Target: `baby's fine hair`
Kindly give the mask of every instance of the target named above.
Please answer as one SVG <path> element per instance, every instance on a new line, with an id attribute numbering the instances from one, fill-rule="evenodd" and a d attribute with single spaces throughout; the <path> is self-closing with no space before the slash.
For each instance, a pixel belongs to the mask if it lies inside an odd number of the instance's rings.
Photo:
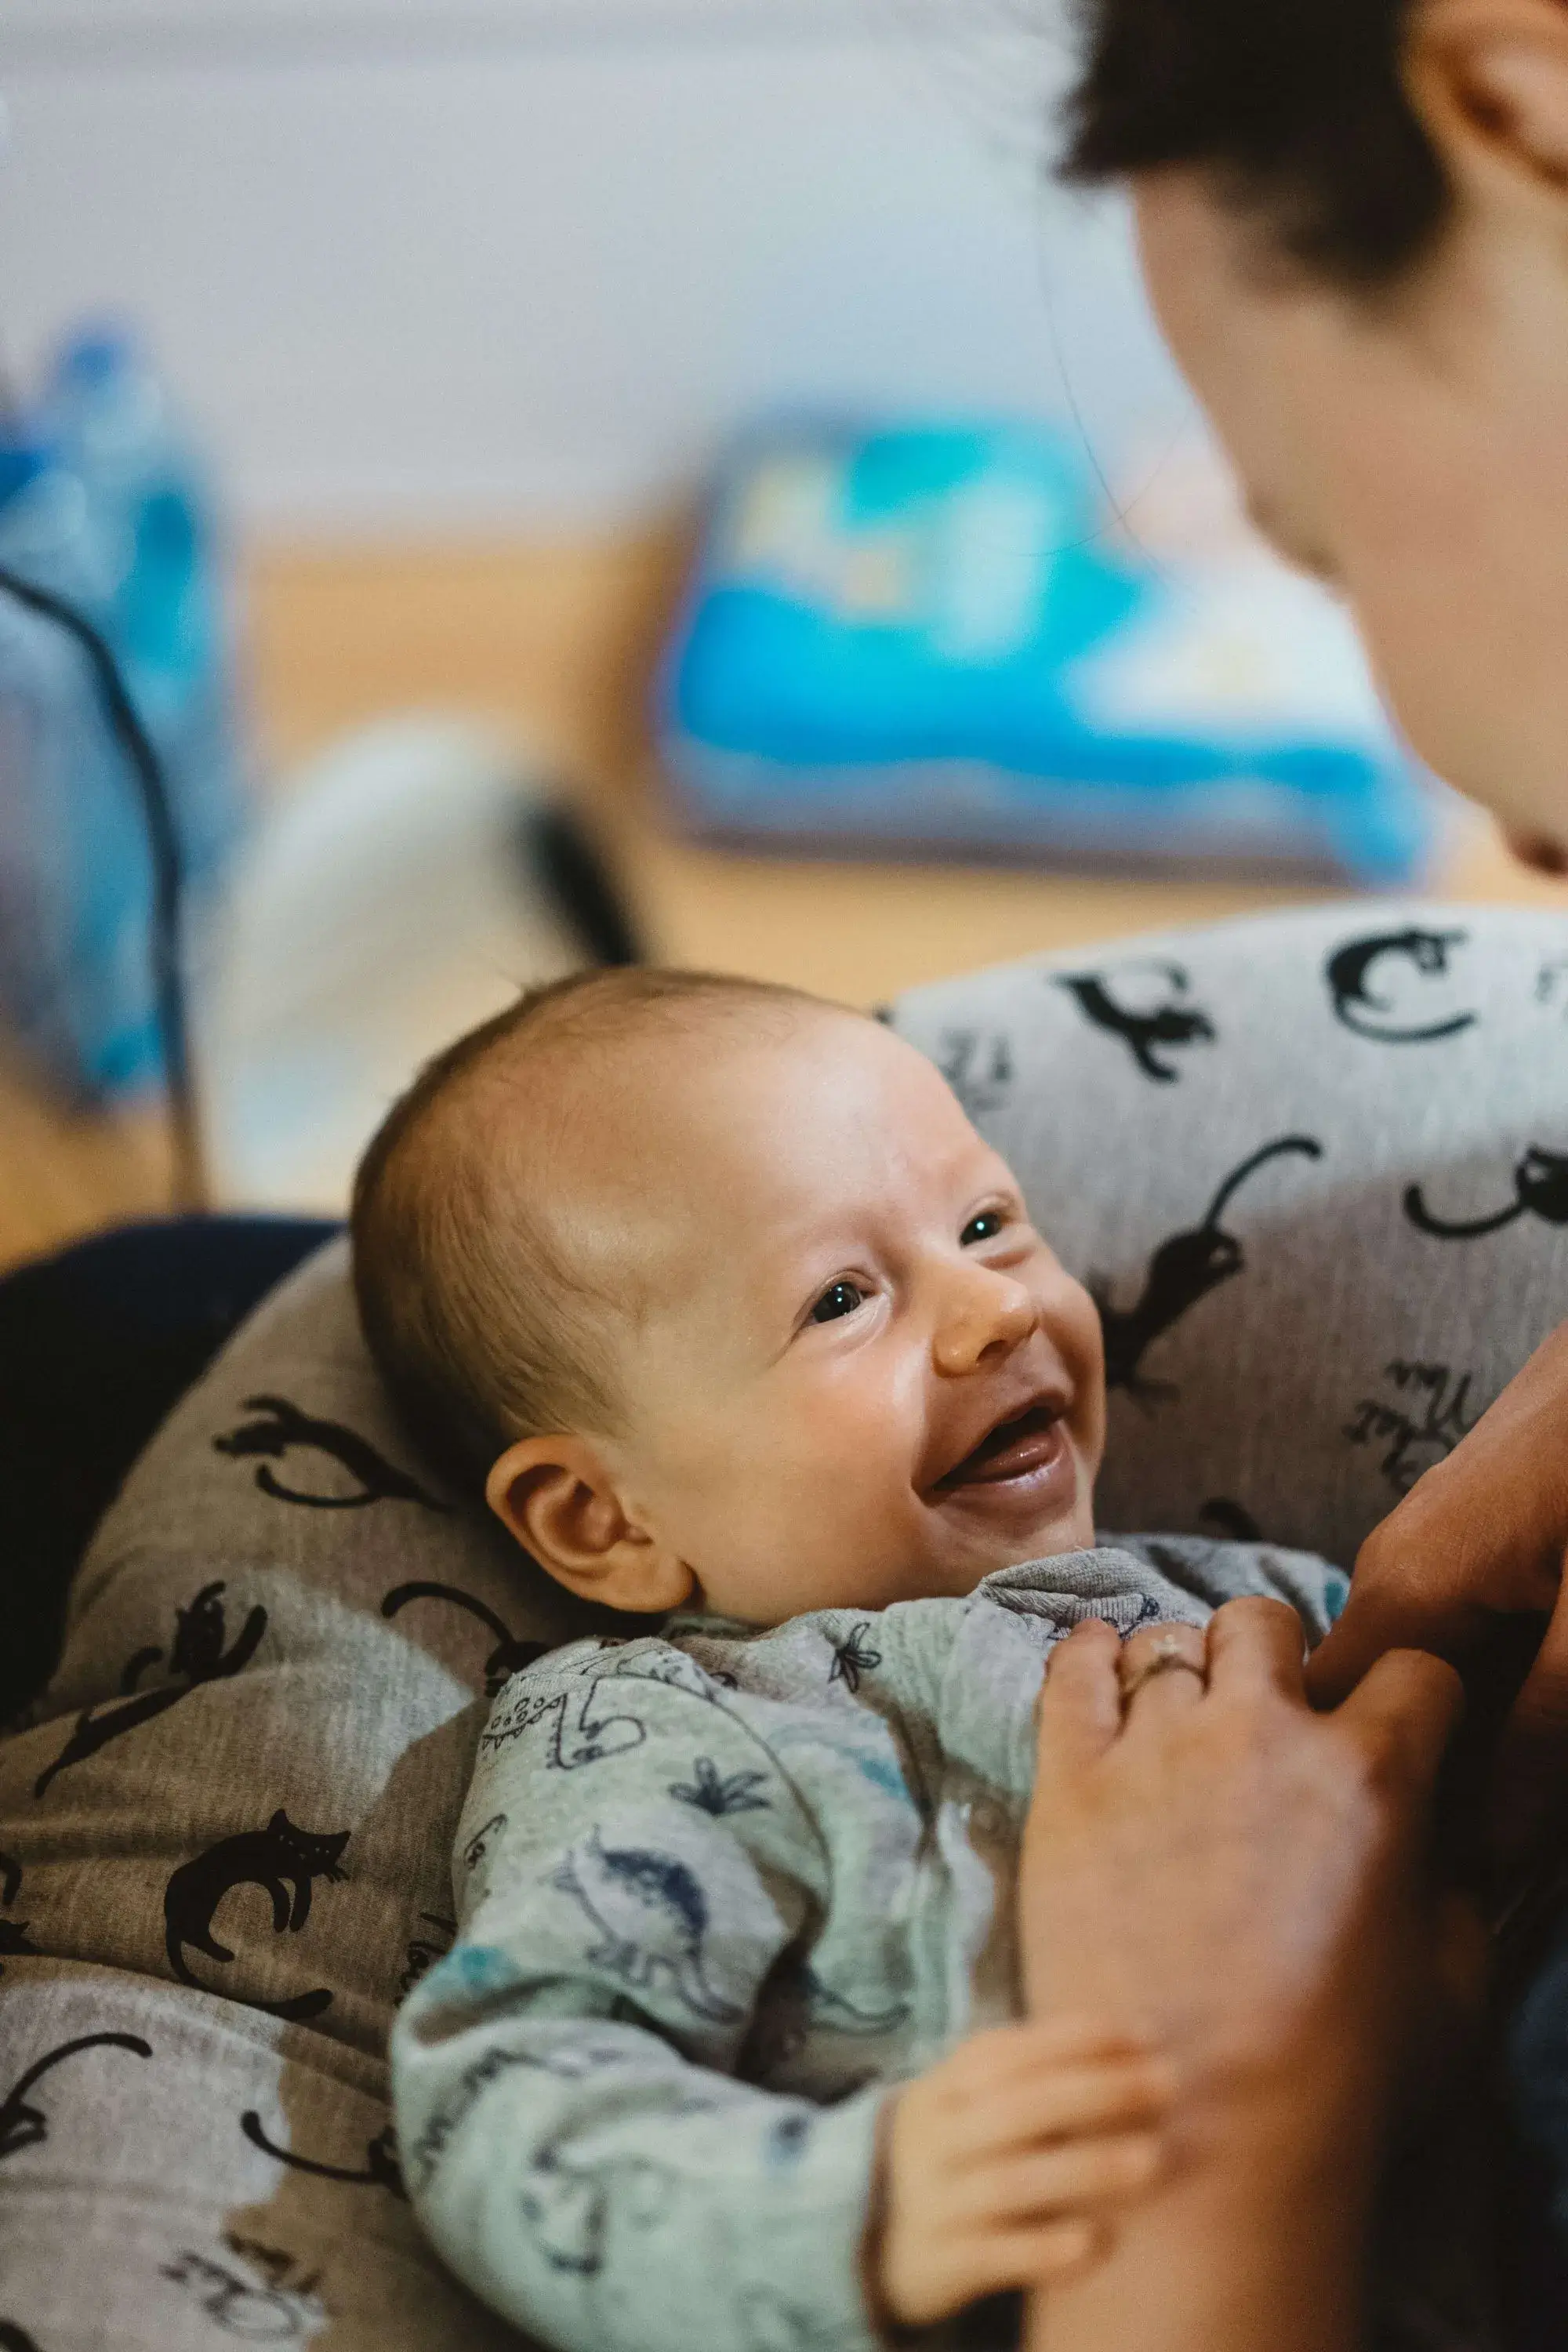
<path id="1" fill-rule="evenodd" d="M 389 1112 L 359 1163 L 351 1213 L 353 1284 L 366 1341 L 396 1408 L 434 1462 L 462 1487 L 481 1484 L 492 1463 L 516 1439 L 562 1430 L 612 1431 L 617 1419 L 607 1338 L 616 1302 L 580 1267 L 566 1264 L 544 1202 L 531 1197 L 543 1155 L 528 1150 L 528 1126 L 548 1139 L 553 1076 L 600 1045 L 634 1042 L 640 1032 L 777 1007 L 821 1006 L 824 1001 L 777 983 L 697 971 L 635 967 L 584 973 L 526 992 L 514 1005 L 462 1036 L 430 1061 Z"/>

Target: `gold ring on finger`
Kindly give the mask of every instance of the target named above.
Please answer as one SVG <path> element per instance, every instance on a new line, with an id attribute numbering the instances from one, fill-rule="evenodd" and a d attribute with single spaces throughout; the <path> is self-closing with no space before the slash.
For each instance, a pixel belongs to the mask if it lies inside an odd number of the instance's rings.
<path id="1" fill-rule="evenodd" d="M 1152 1646 L 1150 1654 L 1124 1674 L 1122 1679 L 1122 1699 L 1124 1706 L 1130 1706 L 1136 1695 L 1148 1682 L 1163 1674 L 1178 1671 L 1192 1674 L 1206 1687 L 1207 1675 L 1205 1667 L 1187 1654 L 1178 1640 L 1169 1637 Z"/>

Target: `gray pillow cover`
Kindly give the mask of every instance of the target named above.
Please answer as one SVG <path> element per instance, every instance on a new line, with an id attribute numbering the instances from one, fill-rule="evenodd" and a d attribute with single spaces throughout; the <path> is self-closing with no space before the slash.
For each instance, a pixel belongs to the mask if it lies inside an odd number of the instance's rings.
<path id="1" fill-rule="evenodd" d="M 77 1580 L 66 1655 L 47 1696 L 0 1748 L 0 2352 L 195 2352 L 240 2340 L 395 2352 L 518 2342 L 438 2271 L 408 2219 L 388 2131 L 383 2047 L 395 2000 L 451 1937 L 449 1846 L 489 1683 L 587 1621 L 438 1486 L 392 1422 L 363 1354 L 335 1245 L 270 1299 L 182 1404 L 132 1475 Z M 1105 1302 L 1114 1403 L 1104 1524 L 1230 1533 L 1244 1524 L 1349 1560 L 1361 1536 L 1461 1433 L 1568 1305 L 1568 918 L 1364 905 L 1241 923 L 1004 970 L 916 992 L 895 1008 L 898 1027 L 940 1060 L 981 1124 L 1013 1159 L 1045 1231 Z"/>
<path id="2" fill-rule="evenodd" d="M 451 1940 L 449 1847 L 486 1699 L 530 1641 L 561 1640 L 578 1623 L 553 1587 L 530 1583 L 477 1516 L 463 1516 L 411 1457 L 376 1390 L 335 1244 L 276 1292 L 177 1410 L 129 1479 L 77 1579 L 63 1661 L 34 1719 L 0 1748 L 0 2320 L 23 2332 L 0 2346 L 60 2352 L 112 2345 L 178 2352 L 232 2341 L 395 2347 L 515 2342 L 439 2271 L 401 2200 L 385 2107 L 384 2038 L 399 1993 Z"/>
<path id="3" fill-rule="evenodd" d="M 1309 910 L 1142 939 L 1087 956 L 1042 960 L 915 992 L 896 1007 L 897 1027 L 942 1064 L 981 1129 L 1011 1161 L 1057 1254 L 1097 1291 L 1106 1328 L 1112 1419 L 1099 1515 L 1104 1527 L 1222 1534 L 1257 1528 L 1267 1539 L 1316 1549 L 1348 1568 L 1363 1536 L 1459 1437 L 1568 1309 L 1568 916 L 1392 903 Z"/>

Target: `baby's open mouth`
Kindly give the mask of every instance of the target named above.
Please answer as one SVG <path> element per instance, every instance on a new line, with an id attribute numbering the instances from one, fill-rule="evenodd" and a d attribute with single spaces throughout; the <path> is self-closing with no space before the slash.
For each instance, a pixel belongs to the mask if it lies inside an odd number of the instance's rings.
<path id="1" fill-rule="evenodd" d="M 999 1423 L 937 1483 L 939 1492 L 973 1484 L 999 1483 L 1024 1476 L 1058 1458 L 1066 1438 L 1059 1407 L 1041 1401 L 1010 1419 Z"/>

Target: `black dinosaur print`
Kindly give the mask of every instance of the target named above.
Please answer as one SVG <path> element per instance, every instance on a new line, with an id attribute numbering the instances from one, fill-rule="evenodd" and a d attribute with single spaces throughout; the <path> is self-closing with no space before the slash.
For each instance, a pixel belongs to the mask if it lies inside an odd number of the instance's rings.
<path id="1" fill-rule="evenodd" d="M 224 1896 L 244 1885 L 258 1885 L 271 1897 L 274 1933 L 300 1932 L 310 1916 L 313 1882 L 319 1876 L 336 1883 L 347 1876 L 340 1863 L 351 1832 L 313 1833 L 298 1827 L 280 1808 L 264 1830 L 228 1836 L 177 1868 L 168 1881 L 164 1901 L 167 1955 L 175 1978 L 199 1990 L 209 1990 L 192 1971 L 184 1956 L 187 1948 L 226 1965 L 236 1954 L 216 1939 L 212 1924 Z M 334 1999 L 331 1990 L 321 1988 L 283 2001 L 248 2000 L 248 2005 L 293 2022 L 320 2016 Z"/>
<path id="2" fill-rule="evenodd" d="M 466 1873 L 470 1874 L 478 1868 L 486 1856 L 494 1837 L 507 1826 L 508 1815 L 502 1811 L 491 1816 L 470 1839 L 463 1851 L 460 1860 Z"/>
<path id="3" fill-rule="evenodd" d="M 364 2165 L 361 2168 L 343 2167 L 310 2158 L 270 2141 L 258 2110 L 246 2110 L 240 2120 L 241 2130 L 253 2146 L 288 2168 L 346 2184 L 381 2187 L 402 2199 L 406 2193 L 397 2157 L 395 2130 L 390 2123 L 366 2143 Z"/>
<path id="4" fill-rule="evenodd" d="M 411 2178 L 416 2189 L 426 2186 L 442 2161 L 450 2141 L 490 2084 L 517 2069 L 532 2069 L 539 2063 L 533 2054 L 498 2045 L 487 2049 L 463 2070 L 451 2105 L 436 2107 L 402 2157 L 405 2178 Z"/>
<path id="5" fill-rule="evenodd" d="M 439 1600 L 459 1608 L 483 1624 L 495 1638 L 495 1645 L 484 1664 L 486 1696 L 495 1697 L 508 1680 L 549 1653 L 553 1643 L 513 1637 L 499 1616 L 483 1602 L 459 1589 L 442 1582 L 416 1580 L 393 1588 L 383 1600 L 381 1614 L 390 1622 L 413 1601 L 423 1599 Z"/>
<path id="6" fill-rule="evenodd" d="M 708 1895 L 695 1873 L 679 1857 L 657 1850 L 605 1846 L 596 1828 L 567 1853 L 550 1882 L 575 1902 L 604 1939 L 584 1955 L 590 1966 L 608 1971 L 641 1992 L 667 1984 L 694 2014 L 715 2024 L 736 2024 L 743 2014 L 710 1980 L 707 1972 L 707 1948 L 710 1916 Z"/>
<path id="7" fill-rule="evenodd" d="M 259 1490 L 277 1500 L 310 1508 L 336 1510 L 363 1508 L 381 1501 L 409 1501 L 437 1514 L 449 1515 L 451 1507 L 435 1498 L 409 1475 L 389 1463 L 366 1439 L 336 1422 L 311 1417 L 286 1398 L 265 1394 L 245 1399 L 245 1411 L 266 1416 L 212 1440 L 214 1450 L 238 1460 L 259 1458 L 255 1481 Z M 360 1492 L 347 1495 L 314 1493 L 284 1483 L 270 1466 L 295 1446 L 319 1451 L 335 1461 L 359 1483 Z"/>
<path id="8" fill-rule="evenodd" d="M 479 1739 L 482 1752 L 492 1753 L 545 1724 L 549 1726 L 543 1758 L 545 1769 L 574 1770 L 604 1759 L 626 1755 L 645 1743 L 646 1725 L 634 1714 L 607 1712 L 609 1685 L 630 1678 L 616 1673 L 575 1679 L 566 1687 L 541 1692 L 526 1685 L 496 1707 Z"/>
<path id="9" fill-rule="evenodd" d="M 410 1940 L 405 1951 L 405 1964 L 399 1980 L 399 1994 L 405 1997 L 433 1964 L 449 1949 L 457 1932 L 457 1922 L 441 1915 L 422 1912 L 419 1916 L 421 1926 L 435 1930 L 434 1934 L 417 1935 Z"/>
<path id="10" fill-rule="evenodd" d="M 174 2284 L 192 2287 L 200 2308 L 218 2329 L 249 2343 L 304 2342 L 318 2332 L 325 2315 L 313 2295 L 273 2284 L 258 2285 L 223 2263 L 193 2249 L 179 2249 L 160 2274 Z"/>
<path id="11" fill-rule="evenodd" d="M 863 1674 L 875 1670 L 882 1662 L 881 1654 L 870 1646 L 865 1638 L 870 1632 L 870 1620 L 867 1619 L 855 1625 L 843 1642 L 834 1646 L 833 1659 L 828 1676 L 829 1685 L 841 1680 L 851 1694 L 858 1692 Z"/>
<path id="12" fill-rule="evenodd" d="M 974 1119 L 1005 1106 L 1016 1076 L 1011 1041 L 1004 1032 L 988 1035 L 973 1028 L 944 1033 L 939 1067 L 966 1113 Z"/>
<path id="13" fill-rule="evenodd" d="M 1400 1400 L 1396 1403 L 1373 1397 L 1363 1398 L 1342 1433 L 1347 1441 L 1357 1445 L 1382 1444 L 1385 1449 L 1378 1467 L 1393 1489 L 1401 1496 L 1409 1492 L 1425 1471 L 1455 1449 L 1481 1416 L 1469 1411 L 1473 1373 L 1458 1373 L 1448 1365 L 1394 1360 L 1384 1368 Z"/>
<path id="14" fill-rule="evenodd" d="M 400 2159 L 406 2176 L 423 2189 L 438 2167 L 453 2137 L 491 2084 L 518 2070 L 541 2073 L 557 2081 L 581 2083 L 601 2071 L 642 2063 L 635 2044 L 585 2026 L 564 2042 L 545 2049 L 523 2050 L 490 2045 L 465 2067 L 448 2104 L 437 2105 Z M 601 2024 L 631 2023 L 641 2028 L 647 2021 L 636 2001 L 618 1994 L 609 2003 Z"/>
<path id="15" fill-rule="evenodd" d="M 122 2049 L 146 2061 L 153 2057 L 152 2046 L 141 2037 L 120 2032 L 105 2032 L 78 2037 L 58 2045 L 32 2064 L 0 2101 L 0 2160 L 43 2142 L 47 2138 L 48 2120 L 43 2111 L 28 2103 L 28 2096 L 44 2076 L 70 2058 L 95 2048 L 109 2047 Z"/>
<path id="16" fill-rule="evenodd" d="M 1223 1539 L 1242 1543 L 1259 1544 L 1266 1540 L 1262 1529 L 1252 1515 L 1229 1497 L 1215 1496 L 1205 1502 L 1197 1512 L 1199 1520 L 1214 1529 Z"/>
<path id="17" fill-rule="evenodd" d="M 1261 1167 L 1284 1155 L 1298 1155 L 1316 1160 L 1323 1156 L 1323 1146 L 1311 1137 L 1290 1135 L 1275 1139 L 1253 1153 L 1225 1179 L 1199 1225 L 1167 1238 L 1154 1252 L 1141 1296 L 1130 1309 L 1113 1307 L 1102 1282 L 1092 1277 L 1089 1286 L 1099 1309 L 1105 1339 L 1107 1387 L 1123 1389 L 1142 1402 L 1174 1394 L 1169 1384 L 1144 1381 L 1141 1374 L 1142 1360 L 1149 1347 L 1213 1289 L 1245 1270 L 1243 1244 L 1220 1223 L 1233 1197 Z"/>
<path id="18" fill-rule="evenodd" d="M 1427 1044 L 1457 1035 L 1474 1025 L 1479 1016 L 1472 1009 L 1413 1024 L 1401 1018 L 1396 1001 L 1377 992 L 1374 969 L 1386 956 L 1398 956 L 1423 978 L 1447 975 L 1452 949 L 1467 943 L 1469 935 L 1461 929 L 1440 932 L 1412 927 L 1397 931 L 1373 934 L 1349 941 L 1329 956 L 1324 971 L 1335 1017 L 1359 1037 L 1390 1045 Z"/>
<path id="19" fill-rule="evenodd" d="M 255 1655 L 268 1624 L 268 1612 L 259 1603 L 252 1607 L 231 1648 L 225 1652 L 226 1617 L 220 1596 L 226 1591 L 223 1580 L 202 1587 L 187 1608 L 175 1611 L 175 1633 L 168 1653 L 168 1671 L 173 1680 L 149 1691 L 134 1690 L 142 1673 L 163 1654 L 158 1648 L 139 1650 L 127 1666 L 121 1686 L 133 1694 L 96 1712 L 89 1708 L 79 1717 L 63 1751 L 37 1779 L 34 1796 L 41 1798 L 57 1774 L 93 1756 L 111 1741 L 159 1717 L 201 1685 L 237 1675 Z"/>
<path id="20" fill-rule="evenodd" d="M 36 2340 L 16 2323 L 0 2319 L 0 2352 L 40 2352 Z"/>
<path id="21" fill-rule="evenodd" d="M 1154 1083 L 1175 1083 L 1182 1074 L 1177 1066 L 1161 1058 L 1158 1049 L 1171 1050 L 1215 1040 L 1216 1032 L 1210 1017 L 1194 1005 L 1177 1001 L 1190 995 L 1190 975 L 1177 963 L 1158 963 L 1121 966 L 1122 971 L 1152 970 L 1165 984 L 1173 1000 L 1144 1013 L 1124 1005 L 1110 992 L 1105 972 L 1055 976 L 1055 984 L 1072 994 L 1088 1021 L 1127 1045 L 1139 1069 Z"/>
<path id="22" fill-rule="evenodd" d="M 654 1683 L 688 1691 L 690 1695 L 712 1703 L 720 1690 L 738 1688 L 737 1675 L 728 1670 L 705 1668 L 686 1652 L 671 1651 L 650 1656 L 645 1651 L 614 1665 L 605 1679 Z"/>
<path id="23" fill-rule="evenodd" d="M 771 1800 L 755 1792 L 767 1778 L 763 1770 L 742 1769 L 724 1777 L 711 1758 L 703 1755 L 696 1759 L 691 1781 L 668 1784 L 668 1795 L 716 1818 L 746 1811 L 770 1809 Z"/>
<path id="24" fill-rule="evenodd" d="M 7 1907 L 12 1904 L 20 1889 L 23 1874 L 21 1865 L 7 1854 L 0 1852 L 0 1904 Z"/>
<path id="25" fill-rule="evenodd" d="M 602 2273 L 613 2199 L 625 2218 L 644 2228 L 655 2225 L 664 2215 L 675 2191 L 676 2175 L 646 2158 L 620 2158 L 590 2167 L 571 2162 L 554 2141 L 546 2140 L 530 2158 L 518 2195 L 520 2213 L 533 2231 L 543 2259 L 552 2269 L 592 2282 Z"/>
<path id="26" fill-rule="evenodd" d="M 1528 1213 L 1553 1225 L 1568 1225 L 1568 1156 L 1532 1145 L 1514 1168 L 1514 1198 L 1503 1209 L 1471 1220 L 1447 1221 L 1436 1216 L 1426 1204 L 1422 1186 L 1413 1183 L 1403 1195 L 1405 1217 L 1422 1233 L 1447 1240 L 1470 1240 L 1498 1233 Z"/>

